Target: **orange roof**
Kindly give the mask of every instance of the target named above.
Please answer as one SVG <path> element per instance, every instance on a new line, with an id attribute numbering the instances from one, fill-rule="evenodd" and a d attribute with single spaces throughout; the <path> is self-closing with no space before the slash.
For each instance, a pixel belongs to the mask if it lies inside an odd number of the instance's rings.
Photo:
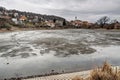
<path id="1" fill-rule="evenodd" d="M 27 17 L 23 16 L 22 17 L 21 15 L 20 20 L 27 20 Z"/>

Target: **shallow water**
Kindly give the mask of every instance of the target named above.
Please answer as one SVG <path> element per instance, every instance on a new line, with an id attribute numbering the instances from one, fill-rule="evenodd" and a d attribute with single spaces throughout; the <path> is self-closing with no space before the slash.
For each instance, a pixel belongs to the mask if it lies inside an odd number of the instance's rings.
<path id="1" fill-rule="evenodd" d="M 0 33 L 0 78 L 11 77 L 17 77 L 24 76 L 50 73 L 54 70 L 56 72 L 69 72 L 80 71 L 90 69 L 100 65 L 106 60 L 107 60 L 113 65 L 119 66 L 120 64 L 120 54 L 119 56 L 120 48 L 120 32 L 118 31 L 112 31 L 92 30 L 76 30 L 72 29 L 74 30 L 51 30 L 25 31 L 6 33 Z"/>

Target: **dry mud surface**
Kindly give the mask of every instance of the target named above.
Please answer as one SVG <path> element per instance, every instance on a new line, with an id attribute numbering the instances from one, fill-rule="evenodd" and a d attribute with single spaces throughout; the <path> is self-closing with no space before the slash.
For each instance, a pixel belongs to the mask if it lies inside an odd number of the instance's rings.
<path id="1" fill-rule="evenodd" d="M 50 73 L 52 69 L 56 72 L 63 72 L 61 71 L 67 72 L 78 71 L 90 69 L 94 67 L 96 65 L 101 65 L 104 60 L 108 60 L 112 65 L 120 65 L 119 61 L 120 59 L 120 35 L 120 31 L 116 31 L 98 30 L 86 30 L 82 29 L 78 30 L 74 29 L 72 30 L 44 30 L 28 31 L 10 32 L 4 33 L 0 33 L 0 69 L 1 75 L 0 73 L 0 78 L 6 77 L 23 76 L 33 75 Z"/>

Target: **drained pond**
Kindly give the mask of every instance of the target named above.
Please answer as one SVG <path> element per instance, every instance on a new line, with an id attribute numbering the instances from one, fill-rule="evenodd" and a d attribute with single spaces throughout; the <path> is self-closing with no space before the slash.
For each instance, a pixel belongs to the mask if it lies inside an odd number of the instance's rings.
<path id="1" fill-rule="evenodd" d="M 91 69 L 95 67 L 100 65 L 106 60 L 115 66 L 120 66 L 120 31 L 110 30 L 112 31 L 106 30 L 90 30 L 78 29 L 80 30 L 73 29 L 69 29 L 67 30 L 46 30 L 26 31 L 12 32 L 0 33 L 0 78 L 4 78 L 19 77 L 23 76 L 40 75 L 48 74 L 52 72 L 62 73 L 69 72 L 81 71 Z"/>

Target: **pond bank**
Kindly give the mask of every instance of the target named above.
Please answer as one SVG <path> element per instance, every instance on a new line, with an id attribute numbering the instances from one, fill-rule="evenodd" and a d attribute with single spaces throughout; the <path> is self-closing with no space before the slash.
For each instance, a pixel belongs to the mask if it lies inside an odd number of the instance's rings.
<path id="1" fill-rule="evenodd" d="M 42 77 L 38 77 L 26 79 L 21 79 L 24 80 L 71 80 L 75 77 L 78 76 L 76 77 L 80 77 L 84 78 L 84 79 L 89 77 L 91 72 L 94 70 L 86 70 L 88 71 L 84 71 L 78 72 L 68 73 L 56 75 L 48 76 Z M 119 71 L 120 70 L 120 66 L 116 66 L 111 68 L 114 70 L 118 70 Z"/>

